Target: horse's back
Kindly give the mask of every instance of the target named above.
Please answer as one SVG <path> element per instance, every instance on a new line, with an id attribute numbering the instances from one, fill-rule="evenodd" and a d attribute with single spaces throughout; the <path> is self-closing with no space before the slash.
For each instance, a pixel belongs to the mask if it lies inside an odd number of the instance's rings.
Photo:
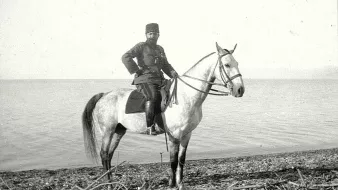
<path id="1" fill-rule="evenodd" d="M 128 98 L 129 94 L 133 91 L 133 89 L 127 88 L 114 88 L 114 89 L 104 94 L 104 96 L 100 99 L 101 103 L 106 102 L 115 103 L 119 103 L 116 101 L 121 100 L 125 98 Z"/>
<path id="2" fill-rule="evenodd" d="M 93 117 L 94 115 L 94 121 L 98 122 L 100 125 L 108 125 L 117 124 L 119 116 L 120 115 L 125 112 L 125 106 L 128 98 L 133 89 L 123 88 L 116 88 L 111 91 L 104 94 L 102 98 L 98 101 L 94 110 Z"/>

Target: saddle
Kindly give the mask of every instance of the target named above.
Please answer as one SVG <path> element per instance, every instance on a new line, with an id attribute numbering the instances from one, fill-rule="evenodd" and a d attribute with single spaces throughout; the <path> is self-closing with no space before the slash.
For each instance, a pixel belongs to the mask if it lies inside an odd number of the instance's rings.
<path id="1" fill-rule="evenodd" d="M 126 106 L 125 112 L 126 114 L 139 113 L 145 112 L 145 105 L 146 99 L 144 95 L 136 89 L 137 90 L 133 90 L 129 96 L 127 101 Z M 161 112 L 164 112 L 170 103 L 170 90 L 171 86 L 173 83 L 173 81 L 165 79 L 161 87 L 160 94 L 161 92 L 161 102 L 160 104 Z"/>

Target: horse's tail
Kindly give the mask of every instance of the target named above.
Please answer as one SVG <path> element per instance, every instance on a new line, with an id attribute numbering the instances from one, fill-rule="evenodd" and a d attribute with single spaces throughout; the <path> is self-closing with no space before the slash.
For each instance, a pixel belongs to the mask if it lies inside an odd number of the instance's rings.
<path id="1" fill-rule="evenodd" d="M 96 147 L 96 143 L 95 128 L 94 128 L 92 123 L 93 119 L 93 115 L 92 114 L 96 104 L 99 100 L 104 94 L 105 93 L 101 93 L 94 95 L 88 102 L 83 112 L 82 117 L 83 134 L 84 138 L 84 143 L 85 149 L 87 156 L 93 160 L 97 161 L 97 156 L 98 158 Z"/>

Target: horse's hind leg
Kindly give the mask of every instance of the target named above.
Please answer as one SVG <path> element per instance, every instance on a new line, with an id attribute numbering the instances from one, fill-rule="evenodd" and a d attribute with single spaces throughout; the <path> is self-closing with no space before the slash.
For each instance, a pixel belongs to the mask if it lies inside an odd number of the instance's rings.
<path id="1" fill-rule="evenodd" d="M 105 171 L 108 171 L 111 167 L 111 162 L 114 152 L 118 145 L 121 139 L 124 135 L 126 132 L 126 128 L 122 125 L 119 122 L 114 129 L 115 130 L 107 131 L 105 132 L 102 139 L 102 145 L 100 154 L 103 166 Z M 109 181 L 111 177 L 111 173 L 110 172 L 107 176 L 108 180 Z"/>
<path id="2" fill-rule="evenodd" d="M 104 171 L 106 171 L 110 169 L 110 163 L 109 154 L 109 150 L 112 139 L 113 136 L 115 131 L 114 132 L 115 128 L 111 127 L 112 128 L 108 128 L 104 131 L 102 139 L 102 142 L 100 154 L 101 159 Z M 108 176 L 108 180 L 110 180 L 110 173 Z"/>
<path id="3" fill-rule="evenodd" d="M 114 153 L 119 144 L 120 141 L 126 132 L 126 128 L 121 124 L 119 122 L 116 127 L 116 129 L 111 142 L 110 144 L 109 153 L 109 158 L 110 160 L 111 161 Z M 111 167 L 111 163 L 110 161 L 109 163 L 109 168 Z"/>

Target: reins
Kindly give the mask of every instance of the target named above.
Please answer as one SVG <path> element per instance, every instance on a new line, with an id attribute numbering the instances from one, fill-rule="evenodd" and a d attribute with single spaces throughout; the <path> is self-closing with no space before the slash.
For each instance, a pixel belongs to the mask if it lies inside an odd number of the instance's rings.
<path id="1" fill-rule="evenodd" d="M 213 93 L 205 91 L 203 91 L 191 85 L 185 81 L 180 77 L 177 78 L 183 82 L 183 83 L 197 91 L 201 92 L 202 93 L 213 95 L 220 96 L 228 96 L 229 94 L 229 92 L 222 91 L 214 89 L 209 89 L 211 90 L 219 93 Z M 224 86 L 224 85 L 217 83 L 215 83 L 207 81 L 193 77 L 185 75 L 182 76 L 190 78 L 197 80 L 213 85 L 217 85 Z"/>
<path id="2" fill-rule="evenodd" d="M 191 85 L 185 81 L 179 76 L 176 78 L 171 79 L 174 84 L 174 87 L 172 93 L 170 93 L 169 100 L 169 105 L 171 108 L 172 104 L 178 104 L 177 95 L 177 78 L 183 82 L 183 83 L 197 91 L 207 94 L 219 96 L 228 96 L 229 94 L 229 92 L 222 91 L 214 89 L 209 89 L 212 91 L 216 92 L 218 93 L 213 93 L 205 91 L 203 91 Z M 207 83 L 211 85 L 225 86 L 226 83 L 222 84 L 220 83 L 216 83 L 190 76 L 184 74 L 182 76 L 196 80 Z M 194 66 L 198 64 L 202 61 L 208 57 L 212 55 L 217 52 L 212 52 L 200 59 Z M 218 63 L 217 63 L 213 72 L 215 72 L 216 67 Z"/>
<path id="3" fill-rule="evenodd" d="M 177 95 L 177 78 L 174 78 L 172 79 L 174 84 L 173 92 L 171 93 L 170 94 L 169 99 L 168 102 L 169 100 L 169 105 L 171 108 L 172 104 L 178 104 Z"/>
<path id="4" fill-rule="evenodd" d="M 222 80 L 223 84 L 219 83 L 216 83 L 205 80 L 190 76 L 189 76 L 185 74 L 181 76 L 189 78 L 196 80 L 212 85 L 216 85 L 220 86 L 227 87 L 227 83 L 230 82 L 230 85 L 233 86 L 232 81 L 234 78 L 241 76 L 241 74 L 238 74 L 230 78 L 226 73 L 224 67 L 220 64 L 219 63 L 221 62 L 220 58 L 228 54 L 224 54 L 224 55 L 218 57 L 218 62 L 217 62 L 213 72 L 215 72 L 215 70 L 218 64 L 219 64 L 219 70 Z M 210 88 L 210 90 L 218 93 L 214 93 L 201 90 L 191 85 L 182 79 L 183 78 L 179 76 L 178 79 L 191 88 L 192 88 L 197 91 L 202 93 L 207 94 L 218 96 L 227 96 L 231 93 L 223 91 Z M 196 65 L 202 61 L 206 58 L 214 54 L 216 52 L 214 52 L 205 56 L 201 59 L 194 65 Z M 230 54 L 229 50 L 228 53 Z M 225 79 L 226 76 L 227 80 Z"/>

